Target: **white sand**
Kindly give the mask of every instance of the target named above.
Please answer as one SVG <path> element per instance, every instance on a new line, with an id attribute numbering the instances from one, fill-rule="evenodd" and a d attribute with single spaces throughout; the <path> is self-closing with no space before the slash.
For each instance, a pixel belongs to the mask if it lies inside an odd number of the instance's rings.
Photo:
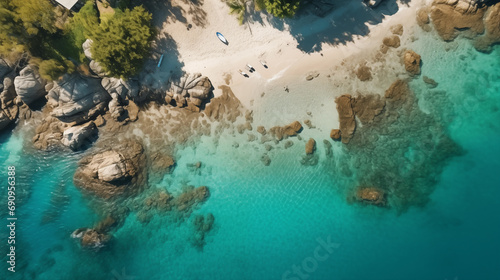
<path id="1" fill-rule="evenodd" d="M 232 76 L 229 85 L 237 96 L 247 108 L 254 110 L 254 119 L 260 124 L 281 124 L 298 119 L 311 119 L 322 134 L 328 133 L 330 129 L 338 126 L 338 118 L 334 101 L 335 96 L 347 93 L 355 95 L 357 91 L 382 93 L 394 80 L 398 71 L 404 72 L 399 57 L 402 47 L 397 50 L 390 50 L 384 62 L 375 63 L 373 58 L 382 43 L 383 38 L 391 34 L 389 27 L 396 24 L 401 24 L 406 28 L 401 42 L 411 39 L 411 31 L 415 23 L 415 12 L 422 4 L 423 0 L 412 2 L 410 7 L 399 4 L 399 10 L 396 14 L 386 17 L 383 22 L 375 25 L 366 24 L 370 30 L 368 35 L 363 37 L 354 37 L 352 42 L 335 46 L 323 42 L 321 51 L 309 54 L 303 52 L 297 48 L 298 43 L 288 30 L 288 25 L 281 31 L 273 27 L 264 14 L 262 23 L 257 22 L 239 25 L 235 16 L 229 14 L 229 8 L 221 0 L 206 0 L 201 7 L 206 13 L 205 23 L 202 27 L 195 24 L 188 30 L 184 22 L 167 19 L 162 25 L 162 34 L 168 33 L 176 43 L 180 62 L 184 64 L 182 70 L 186 72 L 200 72 L 211 80 L 215 88 L 216 97 L 221 93 L 217 86 L 226 85 L 225 78 L 228 73 Z M 343 28 L 333 25 L 355 15 L 356 11 L 360 9 L 360 3 L 348 0 L 324 18 L 309 16 L 295 20 L 304 26 L 313 25 L 323 25 L 327 28 Z M 361 82 L 353 76 L 352 69 L 357 62 L 368 61 L 372 67 L 374 78 L 371 82 Z M 156 69 L 156 78 L 164 83 L 171 75 L 172 66 L 165 62 L 160 69 Z M 247 79 L 238 73 L 239 68 L 248 73 L 245 67 L 248 62 L 258 70 Z M 173 0 L 171 5 L 189 11 L 189 7 L 183 0 Z M 229 42 L 227 46 L 217 39 L 215 32 L 222 32 Z M 306 82 L 305 78 L 311 71 L 321 74 L 312 81 Z M 194 22 L 192 15 L 188 12 L 184 14 L 188 23 Z M 270 68 L 265 69 L 258 61 L 264 59 Z M 157 49 L 157 53 L 169 54 L 168 50 Z M 304 28 L 303 36 L 307 36 L 308 29 Z M 283 89 L 286 85 L 289 89 L 288 93 Z"/>

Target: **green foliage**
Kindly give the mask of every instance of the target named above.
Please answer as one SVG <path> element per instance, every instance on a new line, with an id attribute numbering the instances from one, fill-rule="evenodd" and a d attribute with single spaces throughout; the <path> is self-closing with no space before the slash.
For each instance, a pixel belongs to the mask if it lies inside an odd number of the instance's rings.
<path id="1" fill-rule="evenodd" d="M 232 0 L 226 3 L 229 7 L 230 9 L 230 14 L 236 14 L 240 25 L 243 24 L 243 23 L 245 19 L 246 7 L 245 0 Z"/>
<path id="2" fill-rule="evenodd" d="M 265 5 L 265 0 L 254 0 L 254 2 L 255 10 L 258 11 L 264 10 L 266 8 Z"/>
<path id="3" fill-rule="evenodd" d="M 48 60 L 43 60 L 39 65 L 39 72 L 41 77 L 47 80 L 51 81 L 56 80 L 60 77 L 66 73 L 71 73 L 75 71 L 75 66 L 72 62 L 68 60 L 60 61 L 53 59 Z"/>
<path id="4" fill-rule="evenodd" d="M 142 67 L 143 60 L 149 53 L 150 43 L 154 35 L 151 23 L 152 16 L 141 5 L 132 10 L 126 9 L 121 13 L 116 13 L 115 16 L 106 21 L 101 23 L 91 35 L 93 42 L 91 50 L 94 59 L 99 62 L 105 71 L 116 77 L 122 77 L 127 78 L 137 73 Z"/>
<path id="5" fill-rule="evenodd" d="M 55 26 L 56 17 L 54 7 L 49 0 L 12 0 L 11 2 L 14 8 L 17 17 L 21 20 L 24 27 L 28 35 L 35 35 L 39 33 L 42 29 L 50 33 L 54 33 L 58 30 Z"/>
<path id="6" fill-rule="evenodd" d="M 83 62 L 85 61 L 85 57 L 82 46 L 86 39 L 92 37 L 92 33 L 99 27 L 99 17 L 93 1 L 87 1 L 85 5 L 81 8 L 79 12 L 74 14 L 66 28 L 64 38 L 55 43 L 60 46 L 60 48 L 64 54 L 68 56 Z M 67 48 L 67 52 L 63 50 Z"/>
<path id="7" fill-rule="evenodd" d="M 277 17 L 281 18 L 285 18 L 285 17 L 289 18 L 293 17 L 298 9 L 300 4 L 300 0 L 264 0 L 266 9 L 269 13 Z"/>

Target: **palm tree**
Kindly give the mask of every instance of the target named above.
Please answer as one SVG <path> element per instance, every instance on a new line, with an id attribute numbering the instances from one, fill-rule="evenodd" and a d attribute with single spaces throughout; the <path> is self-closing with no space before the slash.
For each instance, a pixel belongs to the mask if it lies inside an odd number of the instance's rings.
<path id="1" fill-rule="evenodd" d="M 242 25 L 245 19 L 246 9 L 246 1 L 244 0 L 231 0 L 227 2 L 227 3 L 230 9 L 230 14 L 236 14 L 239 22 Z"/>

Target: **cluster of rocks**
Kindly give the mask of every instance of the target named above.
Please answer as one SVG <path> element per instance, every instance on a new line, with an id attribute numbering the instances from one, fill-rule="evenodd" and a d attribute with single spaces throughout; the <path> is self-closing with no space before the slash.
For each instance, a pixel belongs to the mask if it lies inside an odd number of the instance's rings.
<path id="1" fill-rule="evenodd" d="M 180 107 L 185 107 L 190 110 L 195 112 L 199 112 L 204 104 L 209 101 L 212 94 L 212 85 L 209 79 L 205 76 L 203 76 L 199 73 L 192 74 L 187 74 L 180 78 L 179 82 L 171 82 L 170 90 L 167 91 L 165 101 L 170 104 Z"/>
<path id="2" fill-rule="evenodd" d="M 417 22 L 425 31 L 431 31 L 431 22 L 439 35 L 446 41 L 451 41 L 461 34 L 469 38 L 475 38 L 474 46 L 479 51 L 486 52 L 490 52 L 494 44 L 500 43 L 500 3 L 490 5 L 484 1 L 468 0 L 435 0 L 430 7 L 425 7 L 419 10 L 417 14 Z"/>
<path id="3" fill-rule="evenodd" d="M 12 70 L 8 64 L 4 60 L 0 58 L 0 131 L 8 126 L 15 121 L 18 115 L 19 110 L 18 105 L 16 101 L 16 94 L 14 89 L 13 80 Z"/>
<path id="4" fill-rule="evenodd" d="M 138 142 L 129 140 L 117 145 L 113 145 L 113 148 L 107 148 L 89 155 L 80 160 L 79 165 L 74 175 L 74 182 L 76 186 L 104 199 L 108 199 L 116 197 L 122 194 L 130 194 L 136 192 L 144 185 L 146 175 L 144 171 L 146 158 L 144 154 L 142 145 Z"/>
<path id="5" fill-rule="evenodd" d="M 212 213 L 209 213 L 204 216 L 205 215 L 196 215 L 193 221 L 194 235 L 192 239 L 192 244 L 197 248 L 201 250 L 202 250 L 204 246 L 206 243 L 206 235 L 212 230 L 214 225 L 215 219 Z"/>

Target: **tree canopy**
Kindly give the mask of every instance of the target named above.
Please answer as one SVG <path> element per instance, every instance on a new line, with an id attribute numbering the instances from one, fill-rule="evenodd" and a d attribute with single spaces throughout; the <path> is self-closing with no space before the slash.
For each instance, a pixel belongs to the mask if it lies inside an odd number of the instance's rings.
<path id="1" fill-rule="evenodd" d="M 268 12 L 273 15 L 280 18 L 288 18 L 293 17 L 298 9 L 300 4 L 300 0 L 264 0 L 265 7 Z"/>
<path id="2" fill-rule="evenodd" d="M 149 53 L 150 43 L 153 37 L 153 31 L 151 24 L 152 15 L 141 6 L 131 9 L 126 9 L 122 12 L 117 13 L 110 19 L 101 23 L 94 31 L 89 32 L 93 43 L 91 49 L 93 59 L 100 63 L 105 70 L 113 76 L 126 78 L 135 74 L 141 69 L 143 60 Z"/>

